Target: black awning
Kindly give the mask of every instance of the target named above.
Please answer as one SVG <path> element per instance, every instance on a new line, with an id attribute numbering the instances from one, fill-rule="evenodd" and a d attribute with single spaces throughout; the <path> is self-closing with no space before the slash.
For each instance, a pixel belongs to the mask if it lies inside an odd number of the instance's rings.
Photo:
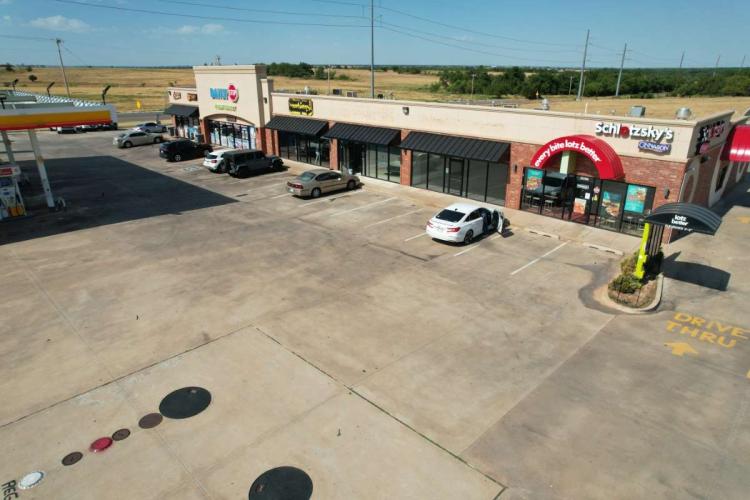
<path id="1" fill-rule="evenodd" d="M 340 123 L 336 123 L 323 137 L 327 138 L 380 145 L 389 145 L 395 141 L 400 135 L 400 130 L 396 129 L 384 128 Z"/>
<path id="2" fill-rule="evenodd" d="M 316 136 L 320 135 L 327 126 L 327 121 L 287 116 L 274 116 L 265 127 L 275 130 L 305 135 Z"/>
<path id="3" fill-rule="evenodd" d="M 197 117 L 199 112 L 198 107 L 186 105 L 175 104 L 171 104 L 164 110 L 164 114 L 186 117 Z"/>
<path id="4" fill-rule="evenodd" d="M 506 143 L 488 140 L 419 132 L 411 132 L 401 144 L 401 148 L 449 156 L 495 162 L 499 161 L 510 145 Z"/>
<path id="5" fill-rule="evenodd" d="M 710 210 L 702 206 L 690 203 L 670 203 L 660 206 L 655 209 L 645 218 L 645 222 L 653 224 L 663 225 L 676 230 L 701 233 L 713 235 L 718 229 L 722 221 L 721 217 Z"/>

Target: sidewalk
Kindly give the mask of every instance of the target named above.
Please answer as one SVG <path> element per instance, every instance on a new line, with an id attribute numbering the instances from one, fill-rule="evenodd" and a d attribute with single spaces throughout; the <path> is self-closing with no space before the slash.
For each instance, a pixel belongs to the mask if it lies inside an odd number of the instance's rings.
<path id="1" fill-rule="evenodd" d="M 604 250 L 611 250 L 616 253 L 627 254 L 636 251 L 640 243 L 640 239 L 633 236 L 606 230 L 549 217 L 481 202 L 468 200 L 472 203 L 490 208 L 499 208 L 510 222 L 510 228 L 516 231 L 522 230 L 534 232 L 563 241 L 572 241 Z M 408 188 L 399 184 L 372 178 L 360 176 L 363 185 L 370 191 L 399 196 L 427 206 L 439 209 L 456 202 L 467 202 L 466 198 L 415 188 Z M 284 158 L 284 164 L 289 167 L 289 172 L 296 174 L 316 167 Z"/>

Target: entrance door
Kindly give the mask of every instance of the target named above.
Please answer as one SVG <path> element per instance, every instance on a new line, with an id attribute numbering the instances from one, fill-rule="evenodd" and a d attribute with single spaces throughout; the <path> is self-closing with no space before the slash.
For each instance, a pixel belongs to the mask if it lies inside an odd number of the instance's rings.
<path id="1" fill-rule="evenodd" d="M 588 225 L 593 203 L 593 199 L 595 195 L 594 188 L 596 179 L 588 176 L 576 176 L 575 181 L 571 211 L 569 215 L 570 220 Z"/>
<path id="2" fill-rule="evenodd" d="M 462 192 L 463 181 L 464 163 L 463 159 L 450 158 L 448 170 L 448 175 L 446 180 L 447 188 L 447 192 L 454 195 L 461 196 Z"/>
<path id="3" fill-rule="evenodd" d="M 365 151 L 364 145 L 359 143 L 349 143 L 346 148 L 347 158 L 347 166 L 351 171 L 352 174 L 360 174 L 363 168 Z"/>

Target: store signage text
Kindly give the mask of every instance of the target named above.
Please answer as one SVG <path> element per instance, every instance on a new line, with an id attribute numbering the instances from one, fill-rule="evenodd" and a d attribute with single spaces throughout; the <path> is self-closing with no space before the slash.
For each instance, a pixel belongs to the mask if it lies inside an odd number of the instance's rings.
<path id="1" fill-rule="evenodd" d="M 313 115 L 313 103 L 312 99 L 292 98 L 288 99 L 288 104 L 289 112 L 292 114 L 311 116 Z"/>
<path id="2" fill-rule="evenodd" d="M 610 122 L 598 122 L 595 126 L 595 133 L 599 135 L 616 136 L 623 138 L 648 139 L 659 143 L 661 140 L 672 141 L 674 137 L 674 133 L 672 129 L 668 128 L 658 128 L 650 125 L 646 127 L 635 125 L 629 125 Z"/>
<path id="3" fill-rule="evenodd" d="M 198 97 L 196 93 L 188 93 L 187 96 L 187 100 L 190 101 L 197 101 L 198 99 Z"/>
<path id="4" fill-rule="evenodd" d="M 739 341 L 749 340 L 750 330 L 736 326 L 731 324 L 709 319 L 683 312 L 675 312 L 671 320 L 666 322 L 666 330 L 670 332 L 689 336 L 700 341 L 718 345 L 730 349 L 736 346 Z"/>
<path id="5" fill-rule="evenodd" d="M 226 100 L 235 103 L 239 100 L 239 95 L 237 87 L 233 84 L 229 84 L 226 88 L 209 88 L 211 98 L 215 100 Z"/>
<path id="6" fill-rule="evenodd" d="M 568 139 L 564 139 L 562 140 L 550 143 L 534 162 L 534 166 L 537 167 L 544 164 L 550 157 L 559 151 L 566 150 L 574 150 L 582 152 L 586 155 L 595 163 L 601 162 L 602 160 L 597 151 L 585 144 L 585 143 Z"/>
<path id="7" fill-rule="evenodd" d="M 235 111 L 237 110 L 237 106 L 233 105 L 217 104 L 214 105 L 215 109 L 225 111 Z"/>
<path id="8" fill-rule="evenodd" d="M 652 141 L 639 141 L 638 146 L 639 149 L 645 151 L 649 151 L 661 154 L 670 153 L 672 146 L 671 144 L 654 142 Z"/>
<path id="9" fill-rule="evenodd" d="M 17 484 L 15 480 L 12 480 L 7 482 L 2 485 L 3 500 L 9 500 L 12 498 L 18 498 L 19 496 L 17 492 Z"/>
<path id="10" fill-rule="evenodd" d="M 712 141 L 713 140 L 722 136 L 726 128 L 726 120 L 720 120 L 715 122 L 705 125 L 699 129 L 694 154 L 703 154 L 708 150 Z"/>
<path id="11" fill-rule="evenodd" d="M 172 94 L 173 99 L 178 100 L 180 100 L 182 96 L 181 97 L 181 93 L 177 91 L 173 91 Z"/>

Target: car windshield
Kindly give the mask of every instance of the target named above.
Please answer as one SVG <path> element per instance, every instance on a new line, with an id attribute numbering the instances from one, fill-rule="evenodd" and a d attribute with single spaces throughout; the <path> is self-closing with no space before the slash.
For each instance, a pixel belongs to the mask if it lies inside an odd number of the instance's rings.
<path id="1" fill-rule="evenodd" d="M 455 223 L 461 220 L 465 215 L 464 213 L 454 210 L 445 209 L 435 216 L 437 219 Z"/>
<path id="2" fill-rule="evenodd" d="M 309 181 L 315 178 L 316 174 L 315 172 L 305 172 L 299 176 L 299 179 L 303 181 Z"/>
<path id="3" fill-rule="evenodd" d="M 216 159 L 218 155 L 209 153 L 209 154 L 206 155 L 207 160 L 208 159 Z"/>

